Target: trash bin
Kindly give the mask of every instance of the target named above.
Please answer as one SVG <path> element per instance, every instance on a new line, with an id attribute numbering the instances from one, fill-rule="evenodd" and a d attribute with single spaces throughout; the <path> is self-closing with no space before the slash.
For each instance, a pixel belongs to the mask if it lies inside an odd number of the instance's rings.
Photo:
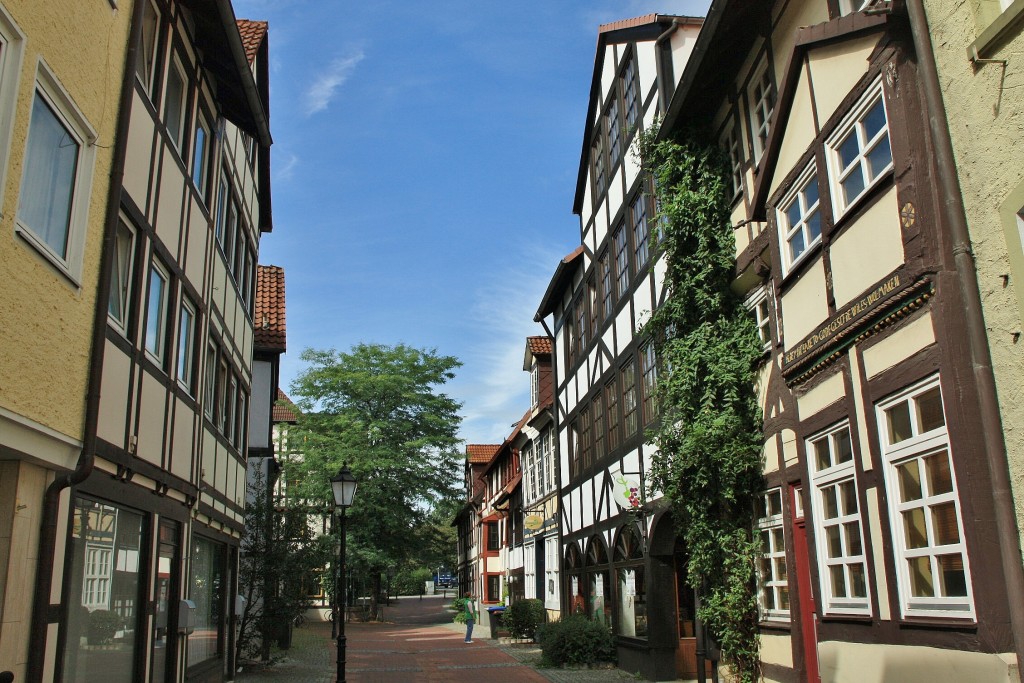
<path id="1" fill-rule="evenodd" d="M 488 607 L 490 627 L 490 635 L 491 639 L 497 639 L 499 630 L 503 625 L 503 615 L 506 609 L 506 606 L 496 606 L 494 607 Z"/>

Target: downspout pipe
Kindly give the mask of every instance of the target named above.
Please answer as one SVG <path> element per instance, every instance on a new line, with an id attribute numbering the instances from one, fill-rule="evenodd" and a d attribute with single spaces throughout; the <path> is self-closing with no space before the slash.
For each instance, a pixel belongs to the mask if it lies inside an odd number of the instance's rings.
<path id="1" fill-rule="evenodd" d="M 666 30 L 657 37 L 654 43 L 657 57 L 661 67 L 656 70 L 659 104 L 658 112 L 667 112 L 670 100 L 671 93 L 668 92 L 667 84 L 674 80 L 674 76 L 670 79 L 666 69 L 671 69 L 671 57 L 668 58 L 668 66 L 665 65 L 666 58 L 662 49 L 662 44 L 672 36 L 683 22 L 678 18 L 674 18 Z"/>
<path id="2" fill-rule="evenodd" d="M 991 481 L 1000 558 L 1005 581 L 1015 652 L 1019 668 L 1024 668 L 1024 582 L 1024 574 L 1003 431 L 975 264 L 961 189 L 959 185 L 954 156 L 923 0 L 905 0 L 927 109 L 929 132 L 933 141 L 942 213 L 947 217 L 953 244 L 954 267 L 957 274 L 968 332 L 968 344 L 981 414 L 984 450 Z"/>
<path id="3" fill-rule="evenodd" d="M 131 100 L 134 87 L 137 48 L 142 32 L 143 3 L 136 3 L 131 24 L 118 112 L 104 227 L 99 274 L 94 311 L 82 450 L 74 470 L 58 475 L 47 488 L 43 496 L 37 568 L 33 593 L 26 678 L 29 683 L 42 683 L 49 646 L 47 639 L 49 624 L 59 622 L 59 615 L 51 611 L 50 596 L 52 592 L 57 535 L 60 518 L 60 497 L 64 490 L 82 484 L 92 473 L 94 468 L 102 372 L 104 357 L 112 266 L 128 136 Z"/>

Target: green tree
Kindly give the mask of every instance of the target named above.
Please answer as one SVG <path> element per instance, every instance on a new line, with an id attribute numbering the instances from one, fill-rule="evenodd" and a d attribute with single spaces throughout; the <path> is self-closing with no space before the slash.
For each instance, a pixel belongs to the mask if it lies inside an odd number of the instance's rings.
<path id="1" fill-rule="evenodd" d="M 290 392 L 301 412 L 291 434 L 302 440 L 303 458 L 289 465 L 288 480 L 298 482 L 297 496 L 328 510 L 333 504 L 329 480 L 346 463 L 359 483 L 353 506 L 347 512 L 347 560 L 350 570 L 369 577 L 371 588 L 371 616 L 376 616 L 382 573 L 407 566 L 422 546 L 421 540 L 433 509 L 456 496 L 461 486 L 458 428 L 461 422 L 458 402 L 439 391 L 461 364 L 456 358 L 403 345 L 358 344 L 348 352 L 308 349 L 300 356 L 308 366 L 291 385 Z"/>
<path id="2" fill-rule="evenodd" d="M 716 639 L 742 682 L 759 679 L 757 616 L 754 569 L 759 550 L 752 533 L 755 499 L 763 487 L 761 455 L 763 423 L 755 392 L 758 362 L 764 350 L 752 317 L 731 287 L 735 265 L 735 243 L 730 218 L 731 189 L 722 153 L 715 147 L 701 144 L 696 135 L 686 132 L 660 142 L 649 132 L 640 145 L 643 164 L 654 175 L 659 209 L 659 247 L 665 251 L 667 266 L 665 284 L 668 295 L 648 325 L 659 358 L 658 399 L 661 419 L 652 435 L 660 450 L 653 463 L 653 485 L 668 498 L 689 553 L 689 581 L 703 596 L 699 616 Z"/>
<path id="3" fill-rule="evenodd" d="M 311 587 L 308 582 L 315 580 L 316 572 L 325 565 L 330 555 L 329 538 L 317 536 L 312 532 L 306 509 L 277 510 L 272 504 L 267 482 L 260 467 L 255 467 L 247 488 L 248 492 L 245 516 L 245 531 L 239 563 L 239 592 L 247 600 L 239 621 L 239 635 L 236 641 L 236 656 L 240 660 L 243 655 L 269 660 L 271 642 L 283 635 L 283 630 L 306 608 Z"/>

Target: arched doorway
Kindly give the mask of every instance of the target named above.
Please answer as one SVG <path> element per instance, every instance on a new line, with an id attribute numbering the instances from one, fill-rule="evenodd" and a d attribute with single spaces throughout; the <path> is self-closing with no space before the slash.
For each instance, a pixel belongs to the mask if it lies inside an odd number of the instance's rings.
<path id="1" fill-rule="evenodd" d="M 673 586 L 674 600 L 663 602 L 671 612 L 658 620 L 664 623 L 670 619 L 673 625 L 670 629 L 675 649 L 675 668 L 677 677 L 687 679 L 697 678 L 696 643 L 696 603 L 694 590 L 688 585 L 688 553 L 683 539 L 676 532 L 674 521 L 670 514 L 666 513 L 656 520 L 652 531 L 650 548 L 652 575 L 651 580 Z"/>
<path id="2" fill-rule="evenodd" d="M 605 626 L 611 627 L 611 586 L 609 572 L 607 547 L 600 536 L 595 535 L 588 540 L 585 565 L 585 575 L 588 591 L 588 597 L 587 612 L 591 619 Z"/>

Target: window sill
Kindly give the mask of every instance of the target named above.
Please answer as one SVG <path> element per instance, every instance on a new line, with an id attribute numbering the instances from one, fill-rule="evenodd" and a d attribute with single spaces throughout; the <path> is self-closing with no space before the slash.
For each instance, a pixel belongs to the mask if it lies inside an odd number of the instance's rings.
<path id="1" fill-rule="evenodd" d="M 1016 0 L 979 34 L 977 38 L 967 49 L 968 59 L 972 62 L 988 57 L 1003 40 L 1008 37 L 1011 31 L 1016 28 L 1019 22 L 1024 16 L 1024 0 Z"/>

